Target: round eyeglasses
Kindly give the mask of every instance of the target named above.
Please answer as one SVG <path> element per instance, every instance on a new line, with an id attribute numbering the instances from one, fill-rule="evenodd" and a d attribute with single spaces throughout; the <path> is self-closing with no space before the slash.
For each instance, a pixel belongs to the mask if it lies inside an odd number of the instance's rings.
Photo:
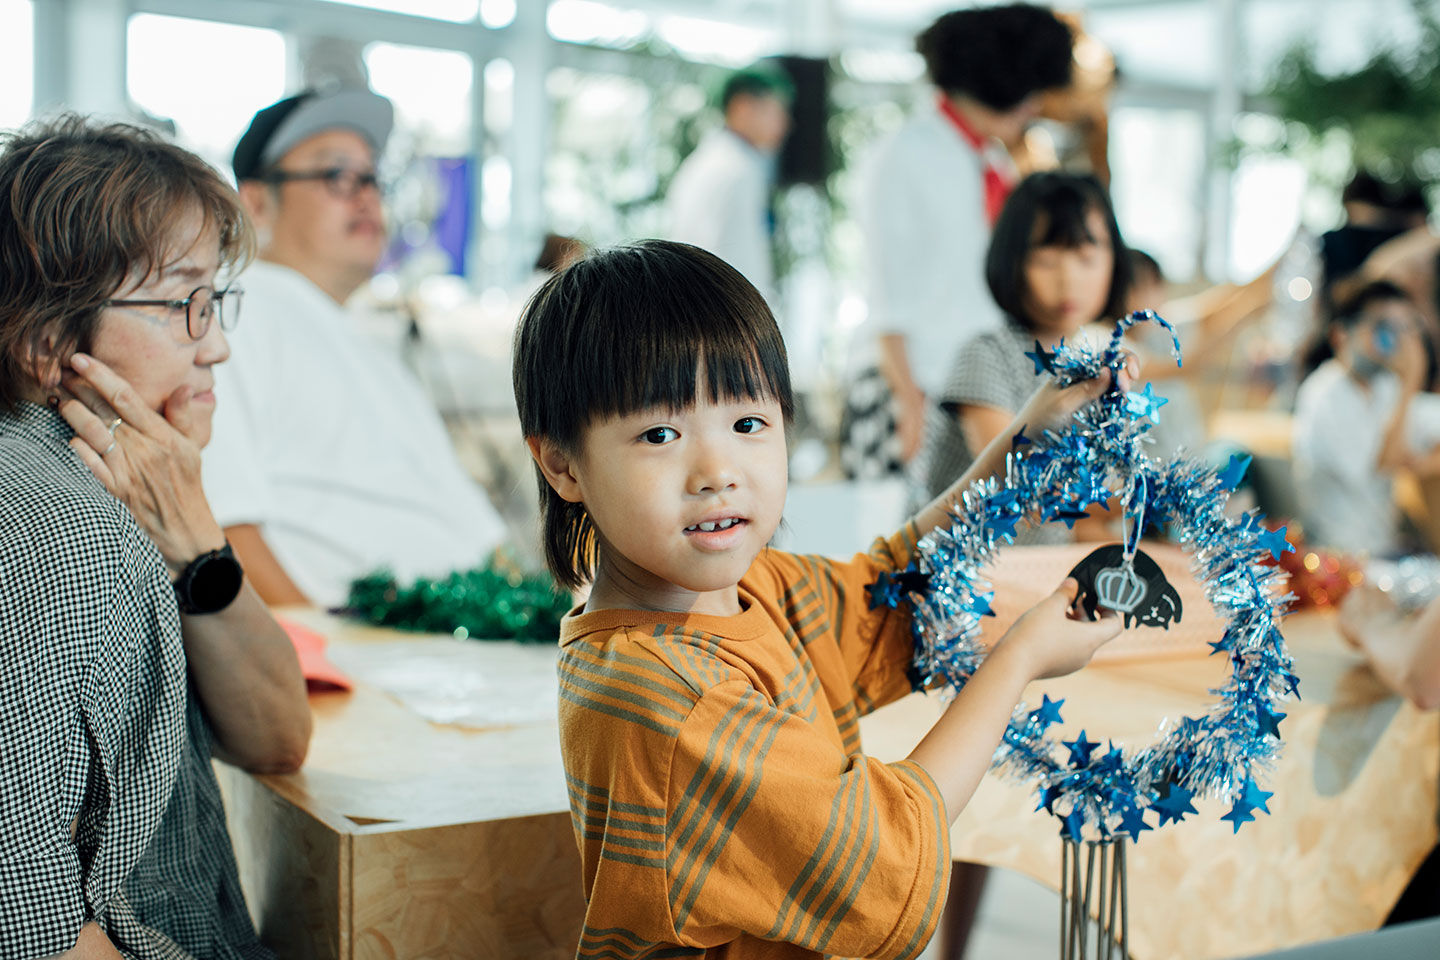
<path id="1" fill-rule="evenodd" d="M 102 307 L 164 307 L 174 318 L 184 315 L 187 334 L 194 341 L 202 340 L 209 331 L 212 321 L 218 320 L 221 330 L 227 332 L 233 330 L 238 320 L 243 293 L 242 287 L 234 286 L 218 291 L 208 286 L 202 286 L 195 289 L 185 299 L 109 299 L 101 302 Z"/>

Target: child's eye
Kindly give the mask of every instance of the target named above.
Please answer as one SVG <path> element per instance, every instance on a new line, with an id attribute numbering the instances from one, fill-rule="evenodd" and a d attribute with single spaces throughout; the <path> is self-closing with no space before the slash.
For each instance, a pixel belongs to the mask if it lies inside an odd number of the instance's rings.
<path id="1" fill-rule="evenodd" d="M 640 435 L 640 439 L 645 443 L 658 445 L 670 442 L 678 438 L 678 433 L 672 427 L 652 427 Z"/>
<path id="2" fill-rule="evenodd" d="M 736 421 L 734 428 L 736 432 L 743 434 L 751 434 L 759 432 L 766 424 L 760 417 L 746 417 Z"/>

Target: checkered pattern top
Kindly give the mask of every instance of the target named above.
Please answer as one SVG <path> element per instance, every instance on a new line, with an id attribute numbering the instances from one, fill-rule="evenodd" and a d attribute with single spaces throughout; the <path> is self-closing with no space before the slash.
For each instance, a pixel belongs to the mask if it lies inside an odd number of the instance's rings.
<path id="1" fill-rule="evenodd" d="M 976 335 L 958 351 L 942 391 L 927 414 L 925 441 L 919 464 L 929 498 L 942 494 L 973 462 L 976 451 L 970 451 L 955 412 L 964 405 L 992 407 L 1012 413 L 1019 411 L 1041 382 L 1025 352 L 1034 349 L 1034 336 L 1010 318 L 1003 328 Z M 1037 528 L 1022 528 L 1017 534 L 1017 542 L 1027 544 L 1049 544 L 1070 542 L 1070 536 L 1063 527 L 1053 524 Z"/>
<path id="2" fill-rule="evenodd" d="M 0 960 L 52 955 L 71 949 L 83 924 L 97 920 L 123 955 L 136 958 L 262 957 L 239 895 L 218 792 L 209 764 L 209 736 L 186 682 L 186 666 L 174 593 L 158 548 L 66 445 L 72 431 L 58 414 L 34 404 L 0 414 L 0 754 Z M 242 918 L 248 940 L 233 933 Z"/>

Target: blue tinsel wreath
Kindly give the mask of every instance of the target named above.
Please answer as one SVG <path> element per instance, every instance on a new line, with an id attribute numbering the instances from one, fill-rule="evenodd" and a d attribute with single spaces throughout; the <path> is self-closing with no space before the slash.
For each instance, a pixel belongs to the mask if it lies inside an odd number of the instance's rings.
<path id="1" fill-rule="evenodd" d="M 1075 522 L 1089 506 L 1122 495 L 1127 513 L 1168 525 L 1192 553 L 1192 564 L 1209 600 L 1227 624 L 1222 637 L 1210 646 L 1229 657 L 1233 672 L 1208 715 L 1162 726 L 1160 740 L 1140 749 L 1109 748 L 1102 751 L 1082 733 L 1076 740 L 1060 742 L 1045 732 L 1060 719 L 1060 704 L 1047 698 L 1035 710 L 1019 704 L 993 761 L 997 771 L 1036 785 L 1039 806 L 1062 820 L 1062 833 L 1078 841 L 1087 833 L 1101 838 L 1153 829 L 1144 814 L 1153 809 L 1161 826 L 1195 812 L 1193 797 L 1218 797 L 1233 805 L 1223 818 L 1237 829 L 1272 797 L 1255 782 L 1279 753 L 1278 704 L 1299 688 L 1278 624 L 1293 595 L 1285 591 L 1283 573 L 1258 561 L 1294 549 L 1285 539 L 1285 527 L 1269 531 L 1255 514 L 1227 517 L 1225 503 L 1244 473 L 1249 459 L 1235 457 L 1218 473 L 1183 455 L 1160 461 L 1145 455 L 1146 436 L 1164 402 L 1149 385 L 1141 394 L 1111 390 L 1075 416 L 1073 425 L 1032 441 L 1021 432 L 1014 439 L 1003 485 L 994 478 L 972 484 L 952 511 L 953 523 L 922 538 L 910 569 L 871 587 L 871 606 L 911 604 L 916 651 L 912 671 L 916 689 L 959 691 L 984 658 L 979 625 L 994 595 L 980 574 L 1002 541 L 1011 543 L 1017 523 Z M 1149 310 L 1121 319 L 1104 351 L 1062 343 L 1052 354 L 1039 345 L 1027 356 L 1064 386 L 1096 377 L 1107 367 L 1117 374 L 1126 360 L 1119 346 L 1126 328 L 1142 320 L 1158 323 L 1171 333 L 1176 360 L 1181 354 L 1171 326 Z"/>

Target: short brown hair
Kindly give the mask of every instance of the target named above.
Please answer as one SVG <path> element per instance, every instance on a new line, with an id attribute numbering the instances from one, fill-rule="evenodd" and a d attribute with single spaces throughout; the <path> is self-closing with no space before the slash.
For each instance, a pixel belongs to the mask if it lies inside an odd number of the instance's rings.
<path id="1" fill-rule="evenodd" d="M 47 334 L 55 337 L 55 352 L 63 359 L 92 343 L 102 304 L 125 285 L 164 269 L 166 257 L 185 253 L 167 249 L 177 224 L 198 207 L 206 227 L 217 230 L 221 267 L 235 273 L 253 257 L 255 238 L 234 190 L 203 160 L 143 129 L 125 124 L 100 124 L 71 113 L 0 136 L 0 410 L 13 408 L 31 374 L 26 361 Z"/>
<path id="2" fill-rule="evenodd" d="M 756 288 L 728 263 L 697 247 L 672 241 L 648 240 L 591 252 L 547 280 L 523 310 L 514 340 L 513 385 L 524 436 L 544 439 L 572 455 L 580 447 L 584 429 L 593 421 L 655 407 L 692 408 L 703 383 L 711 401 L 751 398 L 776 400 L 787 422 L 793 417 L 794 404 L 784 343 L 772 312 Z M 549 485 L 537 465 L 543 542 L 548 567 L 559 583 L 574 588 L 589 580 L 598 557 L 594 525 L 584 505 L 563 500 Z"/>

